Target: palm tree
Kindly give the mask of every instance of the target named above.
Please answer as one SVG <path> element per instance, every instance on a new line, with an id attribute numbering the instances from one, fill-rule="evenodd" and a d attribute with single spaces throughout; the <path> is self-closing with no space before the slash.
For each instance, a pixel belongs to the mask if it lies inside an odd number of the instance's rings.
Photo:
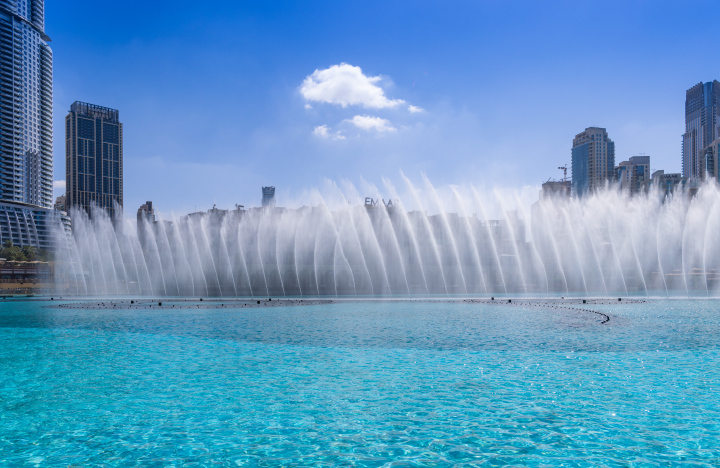
<path id="1" fill-rule="evenodd" d="M 27 246 L 23 246 L 21 250 L 25 257 L 27 261 L 33 261 L 35 260 L 37 255 L 37 251 L 35 247 L 31 245 L 25 245 Z"/>

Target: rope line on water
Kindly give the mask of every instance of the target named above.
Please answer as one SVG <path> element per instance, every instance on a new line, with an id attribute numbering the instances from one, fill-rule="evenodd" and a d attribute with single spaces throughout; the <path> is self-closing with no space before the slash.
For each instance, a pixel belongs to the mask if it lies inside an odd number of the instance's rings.
<path id="1" fill-rule="evenodd" d="M 496 305 L 521 306 L 530 307 L 561 309 L 582 312 L 592 313 L 602 317 L 600 324 L 606 324 L 610 322 L 611 316 L 603 312 L 591 309 L 569 306 L 561 303 L 557 304 L 550 303 L 530 302 L 513 302 L 512 299 L 504 300 L 481 300 L 469 299 L 462 302 L 473 303 L 478 303 Z M 625 303 L 645 303 L 645 300 L 626 300 Z M 603 300 L 593 300 L 592 304 L 604 305 Z M 615 302 L 607 301 L 606 305 L 615 304 Z M 588 299 L 583 302 L 587 303 Z"/>

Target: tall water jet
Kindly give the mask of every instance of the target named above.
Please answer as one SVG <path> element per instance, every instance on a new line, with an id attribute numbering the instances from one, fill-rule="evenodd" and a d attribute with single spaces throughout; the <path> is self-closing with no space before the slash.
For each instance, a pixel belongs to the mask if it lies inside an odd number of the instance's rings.
<path id="1" fill-rule="evenodd" d="M 610 295 L 719 294 L 720 286 L 720 191 L 713 181 L 667 195 L 655 189 L 634 196 L 611 187 L 579 198 L 564 196 L 543 196 L 528 210 L 517 193 L 506 195 L 497 189 L 484 198 L 474 187 L 438 189 L 425 177 L 422 191 L 403 175 L 405 192 L 398 191 L 388 179 L 383 180 L 385 193 L 369 183 L 366 189 L 370 196 L 363 200 L 353 186 L 341 193 L 333 183 L 331 195 L 316 193 L 310 206 L 219 209 L 159 220 L 142 218 L 139 224 L 110 218 L 100 210 L 72 211 L 73 237 L 64 237 L 65 230 L 57 230 L 56 281 L 60 292 L 85 295 L 238 296 L 337 296 L 388 295 L 540 293 Z"/>

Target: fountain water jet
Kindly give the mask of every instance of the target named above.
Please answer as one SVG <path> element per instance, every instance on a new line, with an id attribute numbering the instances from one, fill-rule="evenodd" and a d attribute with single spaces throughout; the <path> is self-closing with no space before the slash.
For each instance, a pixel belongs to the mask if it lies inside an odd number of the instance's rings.
<path id="1" fill-rule="evenodd" d="M 67 293 L 100 295 L 221 296 L 354 296 L 358 295 L 550 293 L 587 295 L 644 294 L 720 294 L 720 189 L 712 180 L 690 191 L 680 190 L 668 196 L 657 190 L 632 196 L 611 187 L 580 198 L 544 195 L 529 209 L 520 195 L 494 190 L 485 198 L 473 187 L 436 188 L 424 175 L 422 191 L 401 173 L 406 188 L 400 193 L 387 178 L 382 180 L 394 203 L 382 202 L 381 191 L 368 183 L 367 191 L 375 198 L 364 206 L 354 186 L 341 191 L 331 183 L 332 195 L 313 194 L 313 205 L 290 209 L 272 207 L 229 210 L 215 209 L 165 221 L 143 220 L 138 224 L 111 218 L 95 208 L 89 214 L 73 211 L 73 238 L 59 239 L 56 266 L 58 288 Z"/>

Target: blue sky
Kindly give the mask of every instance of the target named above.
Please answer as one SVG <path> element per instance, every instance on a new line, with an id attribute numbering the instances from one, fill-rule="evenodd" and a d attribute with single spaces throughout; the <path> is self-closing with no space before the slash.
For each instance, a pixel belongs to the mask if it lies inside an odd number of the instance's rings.
<path id="1" fill-rule="evenodd" d="M 160 210 L 181 213 L 213 206 L 258 205 L 261 185 L 276 185 L 280 204 L 330 180 L 382 184 L 382 176 L 399 181 L 399 171 L 418 181 L 424 172 L 435 185 L 460 184 L 502 188 L 531 186 L 560 175 L 557 166 L 570 163 L 571 138 L 588 126 L 604 126 L 616 144 L 616 163 L 640 153 L 650 154 L 652 169 L 680 172 L 685 90 L 699 82 L 720 78 L 717 34 L 708 23 L 720 16 L 720 1 L 588 1 L 548 2 L 512 1 L 381 2 L 371 1 L 246 2 L 238 1 L 46 1 L 46 29 L 54 52 L 55 180 L 65 180 L 64 118 L 72 102 L 79 100 L 119 109 L 124 132 L 126 214 L 133 215 L 140 204 L 151 199 Z"/>

